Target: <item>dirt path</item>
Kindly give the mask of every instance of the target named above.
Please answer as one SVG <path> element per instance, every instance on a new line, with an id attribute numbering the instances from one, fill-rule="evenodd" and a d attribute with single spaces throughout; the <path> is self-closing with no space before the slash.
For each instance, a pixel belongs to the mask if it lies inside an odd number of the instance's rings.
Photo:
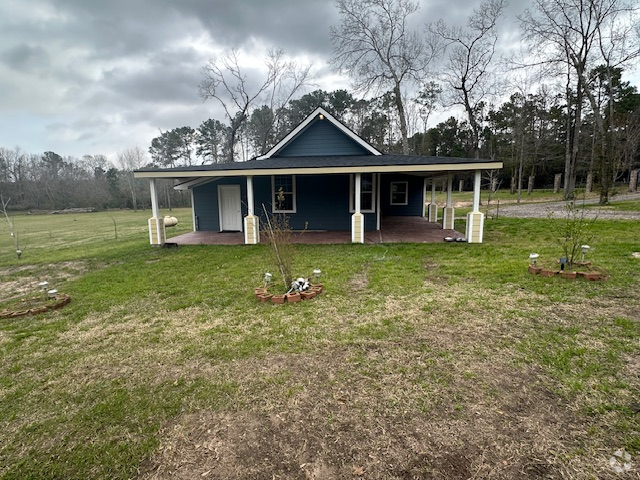
<path id="1" fill-rule="evenodd" d="M 490 209 L 489 213 L 494 216 L 498 213 L 498 216 L 525 218 L 546 218 L 550 215 L 557 218 L 563 216 L 565 202 L 547 202 L 543 203 L 531 203 L 501 205 L 497 213 L 495 208 Z M 610 219 L 623 219 L 640 220 L 640 212 L 614 210 L 612 207 L 605 206 L 598 208 L 590 208 L 586 210 L 586 218 Z M 640 200 L 640 192 L 620 195 L 611 198 L 612 202 L 632 200 Z M 594 205 L 598 203 L 597 199 L 577 200 L 576 205 Z"/>

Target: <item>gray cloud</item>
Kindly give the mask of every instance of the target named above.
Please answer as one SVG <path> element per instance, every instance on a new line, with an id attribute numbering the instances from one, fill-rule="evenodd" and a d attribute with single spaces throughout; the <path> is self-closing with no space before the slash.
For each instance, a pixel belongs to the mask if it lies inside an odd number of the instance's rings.
<path id="1" fill-rule="evenodd" d="M 313 59 L 318 83 L 311 88 L 331 89 L 345 86 L 346 80 L 336 77 L 326 63 L 332 52 L 328 29 L 340 21 L 333 0 L 3 0 L 0 4 L 0 112 L 0 146 L 9 147 L 19 145 L 28 152 L 56 151 L 62 155 L 109 154 L 137 144 L 146 151 L 151 140 L 159 131 L 186 125 L 196 127 L 208 118 L 224 119 L 220 107 L 214 101 L 202 102 L 198 95 L 198 85 L 202 79 L 202 69 L 212 54 L 234 47 L 253 51 L 257 47 L 283 48 L 287 54 Z M 419 28 L 442 17 L 449 23 L 463 25 L 474 5 L 479 5 L 479 0 L 422 0 L 420 13 L 414 21 Z M 529 2 L 513 0 L 509 8 L 510 19 L 503 22 L 505 28 L 516 29 L 515 15 L 523 10 Z M 251 77 L 250 82 L 258 82 L 259 78 Z"/>
<path id="2" fill-rule="evenodd" d="M 3 51 L 0 55 L 0 59 L 8 67 L 15 70 L 27 72 L 35 72 L 39 70 L 44 70 L 50 66 L 49 55 L 43 47 L 38 45 L 34 46 L 22 43 Z"/>

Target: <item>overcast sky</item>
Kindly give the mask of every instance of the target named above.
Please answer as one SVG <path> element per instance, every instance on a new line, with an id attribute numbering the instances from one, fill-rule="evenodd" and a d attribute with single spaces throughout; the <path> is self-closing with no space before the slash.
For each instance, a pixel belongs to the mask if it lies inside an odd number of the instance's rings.
<path id="1" fill-rule="evenodd" d="M 283 49 L 286 53 L 312 65 L 317 87 L 328 91 L 348 87 L 348 81 L 333 74 L 327 64 L 331 51 L 329 28 L 340 21 L 332 0 L 0 0 L 0 147 L 11 148 L 18 146 L 28 153 L 41 153 L 49 149 L 63 156 L 105 154 L 112 160 L 117 151 L 134 146 L 147 150 L 151 141 L 160 131 L 187 125 L 196 128 L 209 117 L 225 120 L 214 101 L 203 102 L 197 92 L 202 76 L 202 68 L 212 56 L 236 47 L 259 59 L 269 47 Z M 420 24 L 443 18 L 450 23 L 462 24 L 477 3 L 466 0 L 421 0 Z M 516 16 L 530 3 L 526 0 L 512 0 L 503 23 L 506 28 L 513 28 Z"/>

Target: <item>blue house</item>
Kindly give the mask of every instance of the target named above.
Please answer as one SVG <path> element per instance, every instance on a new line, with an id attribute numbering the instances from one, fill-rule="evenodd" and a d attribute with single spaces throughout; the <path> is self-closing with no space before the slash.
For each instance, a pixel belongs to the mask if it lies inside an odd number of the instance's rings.
<path id="1" fill-rule="evenodd" d="M 482 171 L 502 168 L 502 162 L 492 160 L 384 154 L 366 142 L 323 109 L 319 107 L 267 153 L 249 161 L 243 162 L 162 169 L 144 169 L 133 172 L 136 177 L 150 179 L 153 217 L 149 221 L 150 243 L 158 246 L 165 241 L 164 224 L 158 210 L 156 179 L 172 179 L 178 182 L 174 188 L 191 191 L 194 231 L 243 232 L 246 245 L 260 242 L 260 220 L 267 213 L 287 213 L 292 229 L 312 231 L 351 231 L 351 242 L 364 243 L 365 232 L 380 230 L 386 217 L 424 217 L 428 190 L 431 185 L 431 200 L 428 210 L 428 220 L 436 223 L 438 214 L 434 199 L 436 178 L 447 178 L 447 204 L 444 208 L 442 226 L 446 229 L 454 229 L 454 211 L 451 201 L 452 178 L 455 174 L 471 172 L 475 173 L 473 211 L 468 214 L 466 236 L 469 242 L 482 243 L 484 216 L 479 210 L 480 179 Z"/>

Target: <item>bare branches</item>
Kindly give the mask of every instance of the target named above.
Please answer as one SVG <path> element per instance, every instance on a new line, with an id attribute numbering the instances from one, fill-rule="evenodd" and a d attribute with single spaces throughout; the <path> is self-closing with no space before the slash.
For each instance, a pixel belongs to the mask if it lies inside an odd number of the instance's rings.
<path id="1" fill-rule="evenodd" d="M 441 77 L 448 91 L 448 105 L 460 105 L 465 109 L 473 135 L 472 155 L 477 156 L 479 151 L 479 142 L 480 126 L 478 120 L 478 115 L 483 103 L 493 93 L 492 89 L 496 86 L 495 76 L 491 75 L 491 70 L 497 39 L 497 22 L 501 16 L 506 6 L 506 0 L 487 0 L 469 17 L 466 27 L 446 25 L 442 19 L 428 26 L 428 30 L 440 38 L 446 43 L 447 55 L 447 62 Z"/>
<path id="2" fill-rule="evenodd" d="M 440 44 L 435 37 L 424 38 L 415 31 L 409 30 L 409 17 L 418 10 L 418 4 L 410 0 L 338 0 L 336 4 L 341 16 L 340 26 L 331 27 L 330 33 L 333 46 L 333 55 L 331 62 L 335 69 L 350 76 L 357 91 L 378 93 L 391 90 L 399 117 L 404 153 L 409 153 L 406 115 L 402 89 L 408 83 L 418 82 L 422 81 L 431 62 L 441 54 Z"/>
<path id="3" fill-rule="evenodd" d="M 628 65 L 640 56 L 640 30 L 638 26 L 637 9 L 627 0 L 536 0 L 532 9 L 527 9 L 520 19 L 525 41 L 539 57 L 566 67 L 567 73 L 566 99 L 569 107 L 574 96 L 575 114 L 573 140 L 568 136 L 564 194 L 566 198 L 571 198 L 575 184 L 576 164 L 578 153 L 578 145 L 575 139 L 579 137 L 581 126 L 581 105 L 583 97 L 588 100 L 594 115 L 599 145 L 599 162 L 602 167 L 601 180 L 601 201 L 606 202 L 610 183 L 612 158 L 611 139 L 613 132 L 605 123 L 605 113 L 596 98 L 594 92 L 596 78 L 589 73 L 602 64 L 609 79 L 608 84 L 612 88 L 611 71 Z M 607 107 L 612 108 L 612 99 Z"/>
<path id="4" fill-rule="evenodd" d="M 254 105 L 258 102 L 264 102 L 274 111 L 278 111 L 310 81 L 310 65 L 298 65 L 296 61 L 288 60 L 282 50 L 269 50 L 265 60 L 266 74 L 260 84 L 249 78 L 241 65 L 240 52 L 234 49 L 222 57 L 210 60 L 208 64 L 203 67 L 203 74 L 204 78 L 199 87 L 199 92 L 203 100 L 214 99 L 221 105 L 230 124 L 227 152 L 228 156 L 227 161 L 231 162 L 235 160 L 235 149 L 238 131 L 247 120 Z"/>
<path id="5" fill-rule="evenodd" d="M 5 200 L 0 194 L 0 210 L 3 214 L 8 225 L 9 229 L 9 233 L 13 240 L 15 248 L 16 255 L 19 260 L 22 253 L 19 243 L 19 238 L 18 233 L 15 229 L 14 224 L 8 213 L 7 208 L 10 202 L 10 198 Z"/>

